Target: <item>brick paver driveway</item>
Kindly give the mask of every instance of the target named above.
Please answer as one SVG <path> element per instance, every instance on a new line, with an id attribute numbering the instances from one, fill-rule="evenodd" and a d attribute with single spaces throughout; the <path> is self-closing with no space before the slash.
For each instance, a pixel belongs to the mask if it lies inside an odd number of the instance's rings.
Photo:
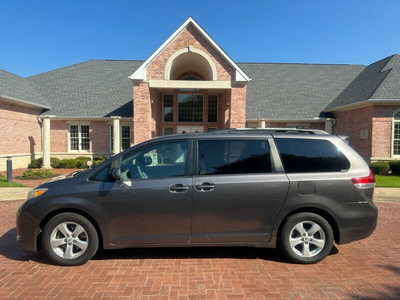
<path id="1" fill-rule="evenodd" d="M 43 299 L 87 299 L 96 298 L 109 299 L 113 298 L 132 299 L 260 299 L 268 298 L 323 299 L 400 299 L 400 203 L 377 203 L 380 210 L 378 226 L 374 234 L 368 239 L 335 248 L 332 254 L 323 261 L 315 265 L 296 265 L 287 263 L 279 253 L 272 249 L 234 248 L 137 249 L 100 252 L 85 265 L 77 267 L 61 267 L 49 265 L 42 253 L 35 254 L 23 251 L 15 242 L 15 212 L 21 201 L 0 202 L 0 298 Z"/>

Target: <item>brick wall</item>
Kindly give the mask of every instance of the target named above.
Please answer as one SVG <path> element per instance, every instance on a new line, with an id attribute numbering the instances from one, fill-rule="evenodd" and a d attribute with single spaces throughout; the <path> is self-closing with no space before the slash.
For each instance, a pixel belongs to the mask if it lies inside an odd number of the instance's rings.
<path id="1" fill-rule="evenodd" d="M 68 125 L 67 121 L 65 121 L 50 119 L 50 152 L 67 152 L 68 150 Z"/>
<path id="2" fill-rule="evenodd" d="M 134 83 L 133 89 L 134 109 L 134 120 L 133 124 L 134 132 L 134 136 L 133 140 L 135 144 L 142 142 L 151 138 L 152 121 L 151 120 L 151 108 L 150 93 L 148 83 L 141 82 L 143 83 Z"/>
<path id="3" fill-rule="evenodd" d="M 336 119 L 336 123 L 333 128 L 333 133 L 339 135 L 345 135 L 349 136 L 349 144 L 362 156 L 367 159 L 371 158 L 372 138 L 372 118 L 373 110 L 372 106 L 368 106 L 370 107 L 366 107 L 340 112 L 335 112 L 334 115 Z M 367 130 L 368 134 L 366 138 L 361 138 L 361 130 Z"/>
<path id="4" fill-rule="evenodd" d="M 6 169 L 6 160 L 5 156 L 13 156 L 13 168 L 27 167 L 31 159 L 40 154 L 42 150 L 41 129 L 40 123 L 38 122 L 37 117 L 41 110 L 39 109 L 26 107 L 6 102 L 0 100 L 0 170 L 2 171 Z"/>
<path id="5" fill-rule="evenodd" d="M 400 106 L 378 106 L 373 106 L 372 121 L 372 157 L 381 158 L 391 158 L 391 153 L 392 125 L 392 119 L 395 111 L 400 108 Z"/>
<path id="6" fill-rule="evenodd" d="M 231 90 L 230 113 L 230 127 L 235 128 L 245 128 L 246 120 L 246 85 L 233 85 Z"/>
<path id="7" fill-rule="evenodd" d="M 37 119 L 37 117 L 41 110 L 40 109 L 30 108 L 1 101 L 0 102 L 0 155 L 19 153 L 28 153 L 41 152 L 41 126 Z"/>
<path id="8" fill-rule="evenodd" d="M 147 68 L 146 72 L 147 76 L 147 80 L 154 79 L 164 79 L 164 73 L 165 65 L 172 54 L 181 49 L 191 46 L 200 50 L 201 50 L 210 56 L 216 66 L 217 72 L 217 80 L 225 81 L 229 81 L 233 78 L 234 70 L 230 65 L 217 51 L 196 29 L 193 25 L 190 25 L 182 31 L 153 61 Z"/>
<path id="9" fill-rule="evenodd" d="M 91 150 L 93 153 L 97 153 L 110 152 L 110 126 L 109 122 L 105 121 L 91 121 L 89 127 L 91 146 Z"/>

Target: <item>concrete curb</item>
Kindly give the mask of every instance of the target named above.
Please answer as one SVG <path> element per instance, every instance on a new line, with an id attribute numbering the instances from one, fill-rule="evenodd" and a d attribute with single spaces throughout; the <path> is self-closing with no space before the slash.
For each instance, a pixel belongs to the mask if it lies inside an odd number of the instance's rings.
<path id="1" fill-rule="evenodd" d="M 32 190 L 32 188 L 26 187 L 0 187 L 0 201 L 19 200 L 28 198 L 27 197 L 27 195 L 30 190 Z"/>
<path id="2" fill-rule="evenodd" d="M 375 188 L 374 193 L 374 201 L 379 201 L 396 202 L 400 202 L 400 188 Z"/>

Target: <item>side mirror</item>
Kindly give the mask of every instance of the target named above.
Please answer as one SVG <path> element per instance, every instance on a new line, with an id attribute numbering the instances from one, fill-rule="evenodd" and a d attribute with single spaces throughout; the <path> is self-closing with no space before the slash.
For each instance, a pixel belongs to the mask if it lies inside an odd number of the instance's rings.
<path id="1" fill-rule="evenodd" d="M 153 162 L 151 157 L 146 157 L 148 156 L 144 157 L 144 165 L 146 165 L 147 166 L 152 164 Z"/>
<path id="2" fill-rule="evenodd" d="M 117 167 L 113 167 L 115 168 L 112 168 L 111 173 L 112 177 L 116 180 L 120 180 L 121 176 L 121 169 Z"/>

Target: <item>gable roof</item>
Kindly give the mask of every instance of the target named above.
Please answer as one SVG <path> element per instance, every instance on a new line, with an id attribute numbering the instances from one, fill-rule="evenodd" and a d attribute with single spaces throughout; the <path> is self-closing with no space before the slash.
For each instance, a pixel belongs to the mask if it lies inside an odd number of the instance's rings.
<path id="1" fill-rule="evenodd" d="M 395 100 L 400 100 L 400 55 L 392 55 L 368 66 L 351 82 L 348 85 L 325 109 L 325 111 L 330 111 L 368 100 L 382 100 L 386 101 Z"/>
<path id="2" fill-rule="evenodd" d="M 15 102 L 25 106 L 37 107 L 40 108 L 49 109 L 49 103 L 39 93 L 26 79 L 16 75 L 0 69 L 0 98 L 8 100 L 11 102 Z"/>
<path id="3" fill-rule="evenodd" d="M 266 118 L 272 120 L 299 120 L 303 119 L 308 120 L 325 116 L 322 112 L 324 108 L 344 90 L 350 82 L 351 82 L 364 70 L 365 66 L 361 65 L 338 65 L 316 64 L 256 63 L 237 63 L 252 79 L 247 85 L 246 119 L 251 120 L 262 118 Z"/>
<path id="4" fill-rule="evenodd" d="M 146 68 L 166 47 L 187 27 L 191 24 L 200 32 L 203 36 L 217 51 L 233 68 L 235 72 L 235 82 L 247 82 L 251 80 L 242 69 L 225 53 L 222 49 L 202 28 L 192 17 L 190 17 L 159 47 L 133 74 L 129 78 L 136 81 L 141 81 L 145 80 L 146 76 Z"/>
<path id="5" fill-rule="evenodd" d="M 55 115 L 58 117 L 84 117 L 91 118 L 107 117 L 115 115 L 123 117 L 133 117 L 133 95 L 132 82 L 128 78 L 129 74 L 140 66 L 142 61 L 95 60 L 94 60 L 91 60 L 65 67 L 26 78 L 47 100 L 51 106 L 51 110 L 43 113 L 49 115 Z"/>

